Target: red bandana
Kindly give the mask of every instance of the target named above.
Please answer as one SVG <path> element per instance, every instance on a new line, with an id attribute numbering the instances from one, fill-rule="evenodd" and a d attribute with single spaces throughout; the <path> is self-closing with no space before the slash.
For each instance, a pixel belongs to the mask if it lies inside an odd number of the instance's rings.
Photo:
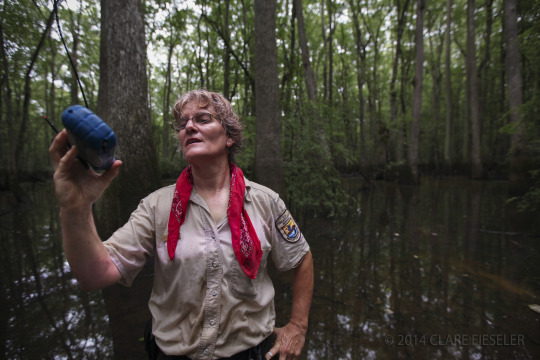
<path id="1" fill-rule="evenodd" d="M 245 274 L 255 280 L 262 257 L 262 252 L 261 245 L 254 228 L 246 211 L 243 203 L 245 191 L 245 182 L 242 170 L 235 165 L 230 164 L 231 172 L 230 195 L 227 213 L 229 223 L 231 230 L 232 243 L 234 252 Z M 177 181 L 169 219 L 167 245 L 168 253 L 171 261 L 173 260 L 175 252 L 180 235 L 180 226 L 184 223 L 190 196 L 193 186 L 193 181 L 190 165 L 181 174 Z"/>

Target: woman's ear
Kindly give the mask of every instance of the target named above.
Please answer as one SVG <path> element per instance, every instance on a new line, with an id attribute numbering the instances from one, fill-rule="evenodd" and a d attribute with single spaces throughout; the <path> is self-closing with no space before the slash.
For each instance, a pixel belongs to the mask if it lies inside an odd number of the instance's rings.
<path id="1" fill-rule="evenodd" d="M 234 140 L 231 138 L 227 138 L 226 145 L 228 148 L 232 147 L 233 143 L 234 145 Z"/>

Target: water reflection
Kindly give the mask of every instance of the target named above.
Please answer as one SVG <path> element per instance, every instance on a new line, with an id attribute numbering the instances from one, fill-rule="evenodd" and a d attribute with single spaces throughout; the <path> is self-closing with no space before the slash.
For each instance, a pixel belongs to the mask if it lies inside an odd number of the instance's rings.
<path id="1" fill-rule="evenodd" d="M 3 358 L 12 359 L 104 359 L 112 353 L 112 343 L 108 325 L 108 316 L 104 309 L 103 300 L 99 293 L 86 293 L 79 290 L 70 273 L 69 267 L 64 258 L 59 233 L 57 217 L 58 211 L 53 200 L 51 184 L 36 184 L 28 189 L 34 204 L 25 206 L 17 206 L 9 194 L 4 193 L 0 194 L 0 232 L 1 236 L 0 265 L 0 312 L 2 328 L 0 345 Z"/>
<path id="2" fill-rule="evenodd" d="M 304 231 L 311 240 L 316 266 L 316 288 L 311 321 L 309 359 L 475 359 L 479 358 L 530 359 L 539 357 L 540 316 L 527 306 L 539 301 L 539 273 L 538 218 L 525 218 L 521 215 L 511 214 L 505 205 L 506 193 L 504 183 L 458 183 L 454 182 L 427 182 L 420 187 L 398 187 L 382 184 L 368 192 L 358 193 L 359 209 L 344 219 L 307 221 Z M 513 334 L 522 340 L 518 346 L 492 346 L 492 336 Z"/>
<path id="3" fill-rule="evenodd" d="M 382 183 L 367 191 L 356 191 L 353 178 L 348 184 L 359 205 L 343 218 L 329 219 L 297 214 L 297 219 L 310 242 L 315 260 L 315 291 L 304 359 L 476 359 L 485 358 L 508 359 L 540 359 L 540 315 L 528 306 L 540 303 L 539 216 L 516 214 L 506 205 L 507 187 L 505 183 L 486 183 L 462 181 L 426 181 L 421 187 L 399 187 Z M 14 205 L 6 194 L 0 195 L 1 277 L 2 354 L 11 359 L 73 358 L 98 359 L 144 358 L 141 341 L 142 326 L 149 317 L 144 305 L 152 279 L 147 274 L 137 280 L 133 289 L 114 287 L 102 292 L 82 293 L 75 285 L 63 256 L 51 184 L 40 184 L 31 189 L 34 207 L 10 211 Z M 291 299 L 289 276 L 276 274 L 276 304 L 280 326 L 288 319 Z"/>

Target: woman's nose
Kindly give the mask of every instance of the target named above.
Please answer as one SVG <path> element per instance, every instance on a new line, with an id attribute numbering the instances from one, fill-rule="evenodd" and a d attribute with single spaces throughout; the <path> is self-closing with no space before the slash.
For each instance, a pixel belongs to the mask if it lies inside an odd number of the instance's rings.
<path id="1" fill-rule="evenodd" d="M 188 131 L 196 129 L 195 124 L 193 117 L 189 118 L 188 119 L 185 126 L 185 131 L 188 132 Z"/>

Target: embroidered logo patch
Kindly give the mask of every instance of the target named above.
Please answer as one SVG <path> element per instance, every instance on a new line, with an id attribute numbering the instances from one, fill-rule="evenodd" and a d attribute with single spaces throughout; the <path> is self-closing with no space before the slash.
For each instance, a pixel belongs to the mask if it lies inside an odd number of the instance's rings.
<path id="1" fill-rule="evenodd" d="M 281 216 L 276 220 L 275 224 L 282 236 L 285 240 L 291 242 L 295 242 L 299 240 L 301 234 L 299 230 L 297 225 L 288 210 L 285 210 Z"/>

